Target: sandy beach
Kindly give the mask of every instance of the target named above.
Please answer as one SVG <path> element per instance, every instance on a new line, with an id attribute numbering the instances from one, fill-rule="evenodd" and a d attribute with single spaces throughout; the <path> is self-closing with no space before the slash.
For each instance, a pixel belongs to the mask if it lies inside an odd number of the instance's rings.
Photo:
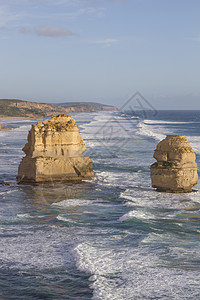
<path id="1" fill-rule="evenodd" d="M 11 130 L 13 129 L 9 127 L 5 127 L 1 125 L 0 125 L 0 131 L 6 131 Z"/>
<path id="2" fill-rule="evenodd" d="M 21 118 L 23 117 L 14 117 L 4 116 L 0 116 L 0 131 L 6 131 L 14 129 L 11 127 L 5 127 L 3 123 L 2 125 L 2 122 L 7 121 L 22 120 L 30 120 L 35 118 L 28 117 L 30 118 L 26 117 Z"/>
<path id="3" fill-rule="evenodd" d="M 22 120 L 33 119 L 35 118 L 27 117 L 16 117 L 2 116 L 0 114 L 0 122 L 8 120 L 12 120 L 10 121 L 15 120 Z"/>

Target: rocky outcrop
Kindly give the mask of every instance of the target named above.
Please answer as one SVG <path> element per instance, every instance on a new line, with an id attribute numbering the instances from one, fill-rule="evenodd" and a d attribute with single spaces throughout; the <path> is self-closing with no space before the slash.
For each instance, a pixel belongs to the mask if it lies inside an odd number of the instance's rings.
<path id="1" fill-rule="evenodd" d="M 8 131 L 13 129 L 11 128 L 5 127 L 0 124 L 0 131 Z"/>
<path id="2" fill-rule="evenodd" d="M 14 99 L 0 99 L 0 117 L 3 118 L 7 117 L 30 118 L 38 119 L 43 118 L 49 118 L 58 114 L 66 114 L 74 112 L 76 113 L 81 112 L 92 112 L 104 110 L 113 111 L 118 110 L 114 107 L 97 103 L 79 102 L 71 102 L 58 104 L 52 105 L 54 104 L 41 103 L 26 101 Z"/>
<path id="3" fill-rule="evenodd" d="M 89 157 L 85 157 L 81 154 L 85 149 L 85 145 L 73 118 L 67 115 L 61 114 L 43 122 L 39 122 L 35 125 L 33 125 L 28 135 L 28 142 L 23 149 L 26 155 L 22 160 L 19 166 L 17 178 L 19 182 L 39 182 L 60 180 L 63 181 L 79 181 L 85 179 L 91 179 L 94 177 L 94 173 L 92 169 L 92 162 Z"/>
<path id="4" fill-rule="evenodd" d="M 87 112 L 104 111 L 118 111 L 118 110 L 115 106 L 107 105 L 99 103 L 93 102 L 67 102 L 65 103 L 55 104 L 55 105 L 63 107 L 67 110 L 69 110 L 68 112 L 74 111 L 79 112 Z"/>
<path id="5" fill-rule="evenodd" d="M 197 165 L 195 161 L 196 157 L 195 154 L 186 137 L 181 135 L 167 135 L 167 137 L 158 144 L 156 149 L 154 153 L 154 158 L 158 161 L 151 166 L 151 174 L 152 186 L 159 191 L 180 193 L 183 192 L 191 192 L 193 186 L 197 184 L 198 180 Z"/>

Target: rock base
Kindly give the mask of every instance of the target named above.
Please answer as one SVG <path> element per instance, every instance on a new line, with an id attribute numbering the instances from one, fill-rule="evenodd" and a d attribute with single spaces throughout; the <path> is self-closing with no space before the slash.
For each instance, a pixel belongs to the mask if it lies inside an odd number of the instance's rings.
<path id="1" fill-rule="evenodd" d="M 19 167 L 17 180 L 20 182 L 32 183 L 56 181 L 73 181 L 90 180 L 94 178 L 94 171 L 90 168 L 92 168 L 92 160 L 88 157 L 63 158 L 39 157 L 34 158 L 24 157 L 21 162 Z"/>
<path id="2" fill-rule="evenodd" d="M 198 192 L 198 190 L 192 190 L 194 189 L 190 190 L 182 190 L 184 189 L 180 190 L 173 190 L 161 189 L 157 188 L 156 190 L 157 192 L 172 193 L 178 193 L 176 194 L 181 193 L 185 193 Z"/>

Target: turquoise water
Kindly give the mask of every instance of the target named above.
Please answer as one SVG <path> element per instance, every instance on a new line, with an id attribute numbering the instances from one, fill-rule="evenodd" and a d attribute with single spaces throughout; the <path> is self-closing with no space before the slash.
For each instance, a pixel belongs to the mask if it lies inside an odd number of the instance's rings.
<path id="1" fill-rule="evenodd" d="M 16 128 L 10 132 L 0 132 L 0 179 L 10 182 L 13 186 L 0 186 L 0 233 L 1 237 L 0 250 L 0 299 L 100 299 L 104 300 L 145 299 L 200 299 L 200 283 L 200 193 L 178 194 L 158 193 L 151 188 L 149 168 L 154 161 L 153 152 L 158 142 L 167 134 L 185 134 L 197 153 L 197 161 L 199 165 L 200 151 L 200 112 L 158 112 L 156 116 L 150 114 L 143 120 L 132 114 L 102 112 L 90 114 L 76 114 L 74 117 L 86 144 L 86 152 L 93 160 L 96 177 L 93 181 L 70 185 L 58 183 L 35 185 L 17 185 L 15 179 L 19 163 L 23 154 L 21 150 L 25 143 L 30 124 L 34 121 L 15 121 L 6 123 Z"/>

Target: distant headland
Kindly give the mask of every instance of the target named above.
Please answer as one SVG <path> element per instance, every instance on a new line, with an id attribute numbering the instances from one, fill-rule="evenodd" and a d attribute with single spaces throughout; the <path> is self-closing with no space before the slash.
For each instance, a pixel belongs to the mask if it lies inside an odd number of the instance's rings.
<path id="1" fill-rule="evenodd" d="M 68 113 L 88 112 L 105 111 L 116 111 L 118 110 L 115 106 L 108 105 L 92 102 L 70 102 L 55 104 L 42 103 L 26 101 L 17 99 L 0 99 L 0 119 L 11 118 L 37 118 L 50 117 L 57 114 Z"/>

